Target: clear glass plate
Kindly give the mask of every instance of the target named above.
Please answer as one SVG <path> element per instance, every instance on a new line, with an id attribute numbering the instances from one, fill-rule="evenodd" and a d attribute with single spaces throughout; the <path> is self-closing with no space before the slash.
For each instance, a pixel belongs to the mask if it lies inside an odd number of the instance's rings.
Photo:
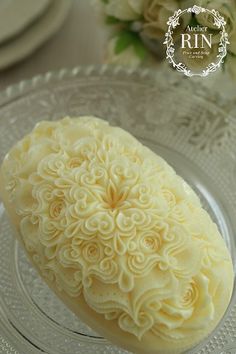
<path id="1" fill-rule="evenodd" d="M 14 143 L 28 133 L 40 119 L 55 120 L 67 115 L 73 116 L 91 114 L 107 118 L 111 124 L 120 126 L 129 131 L 144 143 L 167 160 L 189 183 L 199 195 L 204 205 L 218 225 L 231 253 L 235 266 L 236 262 L 235 234 L 236 226 L 236 120 L 210 102 L 195 94 L 194 82 L 179 80 L 174 81 L 163 75 L 158 78 L 152 72 L 144 71 L 137 72 L 127 71 L 119 68 L 113 69 L 104 66 L 99 68 L 90 67 L 83 69 L 66 70 L 41 76 L 12 87 L 0 96 L 0 161 Z M 0 352 L 5 353 L 92 354 L 123 354 L 127 352 L 114 346 L 88 328 L 60 302 L 39 277 L 28 261 L 26 255 L 15 240 L 2 204 L 0 202 Z M 188 353 L 195 354 L 236 354 L 236 292 L 234 288 L 233 297 L 226 314 L 218 327 L 210 337 Z"/>

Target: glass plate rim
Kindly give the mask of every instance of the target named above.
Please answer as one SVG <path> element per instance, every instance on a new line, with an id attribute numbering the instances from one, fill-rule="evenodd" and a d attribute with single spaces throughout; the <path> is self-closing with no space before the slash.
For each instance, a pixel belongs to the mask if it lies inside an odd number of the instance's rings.
<path id="1" fill-rule="evenodd" d="M 150 84 L 155 83 L 157 78 L 158 74 L 157 70 L 147 68 L 143 69 L 139 69 L 127 68 L 120 66 L 113 66 L 105 64 L 103 65 L 79 66 L 72 68 L 64 68 L 60 70 L 49 71 L 44 74 L 37 75 L 9 86 L 7 88 L 0 92 L 0 107 L 2 108 L 6 105 L 19 98 L 33 91 L 30 90 L 37 90 L 41 88 L 45 85 L 55 82 L 56 83 L 61 81 L 70 79 L 96 75 L 110 75 L 114 78 L 119 75 L 122 74 L 127 77 L 131 77 L 135 79 L 141 80 L 145 79 L 146 80 L 145 84 Z M 172 75 L 169 75 L 166 79 L 167 82 L 172 81 Z M 177 78 L 178 81 L 186 82 L 186 79 L 182 79 L 180 75 Z M 18 354 L 18 351 L 12 348 L 12 352 Z M 175 80 L 177 75 L 173 75 L 173 83 Z M 2 336 L 0 336 L 0 343 L 1 345 Z M 218 106 L 217 108 L 222 111 L 221 107 Z M 201 99 L 203 97 L 196 95 Z M 187 87 L 180 87 L 183 89 Z M 208 103 L 215 105 L 212 101 L 212 103 Z"/>

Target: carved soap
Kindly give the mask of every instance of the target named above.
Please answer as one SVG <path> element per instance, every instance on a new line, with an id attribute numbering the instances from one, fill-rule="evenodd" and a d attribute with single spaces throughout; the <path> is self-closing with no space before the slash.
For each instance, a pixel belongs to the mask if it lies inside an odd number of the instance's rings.
<path id="1" fill-rule="evenodd" d="M 144 146 L 128 133 L 100 119 L 92 117 L 66 118 L 59 121 L 42 121 L 26 136 L 12 148 L 3 161 L 0 178 L 1 195 L 19 240 L 25 248 L 32 262 L 46 282 L 69 308 L 94 330 L 118 345 L 136 353 L 151 354 L 179 353 L 193 346 L 209 335 L 221 319 L 230 301 L 234 278 L 231 258 L 217 227 L 203 208 L 196 194 L 182 178 L 160 157 Z"/>

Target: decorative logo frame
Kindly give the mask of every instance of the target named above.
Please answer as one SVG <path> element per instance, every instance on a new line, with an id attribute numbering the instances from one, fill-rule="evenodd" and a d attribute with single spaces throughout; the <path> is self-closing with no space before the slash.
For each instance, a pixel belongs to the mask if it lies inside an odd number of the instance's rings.
<path id="1" fill-rule="evenodd" d="M 165 40 L 163 44 L 167 45 L 166 46 L 166 57 L 169 62 L 178 72 L 183 72 L 187 77 L 198 76 L 205 77 L 211 73 L 216 71 L 222 65 L 227 54 L 227 45 L 230 44 L 228 38 L 228 34 L 225 28 L 226 22 L 223 16 L 221 16 L 217 10 L 211 10 L 195 5 L 184 10 L 178 9 L 180 10 L 175 11 L 174 15 L 170 17 L 167 23 L 168 25 L 168 31 L 165 35 Z M 190 70 L 185 64 L 180 62 L 178 63 L 176 62 L 174 57 L 175 51 L 174 41 L 172 35 L 174 30 L 180 23 L 179 21 L 180 17 L 186 13 L 194 13 L 197 15 L 204 12 L 212 15 L 214 19 L 214 24 L 219 30 L 221 29 L 220 33 L 221 35 L 218 50 L 217 61 L 211 63 L 204 69 L 199 73 L 195 73 Z"/>

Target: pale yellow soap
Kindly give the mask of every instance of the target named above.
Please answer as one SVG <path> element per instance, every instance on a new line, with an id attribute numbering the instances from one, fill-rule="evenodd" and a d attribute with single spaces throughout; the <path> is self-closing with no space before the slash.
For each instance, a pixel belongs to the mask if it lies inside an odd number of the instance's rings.
<path id="1" fill-rule="evenodd" d="M 19 237 L 33 263 L 47 283 L 56 293 L 79 317 L 96 331 L 120 346 L 136 353 L 145 354 L 180 353 L 198 343 L 214 329 L 222 317 L 230 301 L 233 285 L 233 267 L 229 253 L 217 228 L 193 191 L 162 158 L 155 154 L 122 129 L 110 126 L 107 122 L 93 117 L 67 118 L 57 122 L 40 122 L 31 133 L 13 147 L 2 164 L 0 185 L 2 198 Z"/>

